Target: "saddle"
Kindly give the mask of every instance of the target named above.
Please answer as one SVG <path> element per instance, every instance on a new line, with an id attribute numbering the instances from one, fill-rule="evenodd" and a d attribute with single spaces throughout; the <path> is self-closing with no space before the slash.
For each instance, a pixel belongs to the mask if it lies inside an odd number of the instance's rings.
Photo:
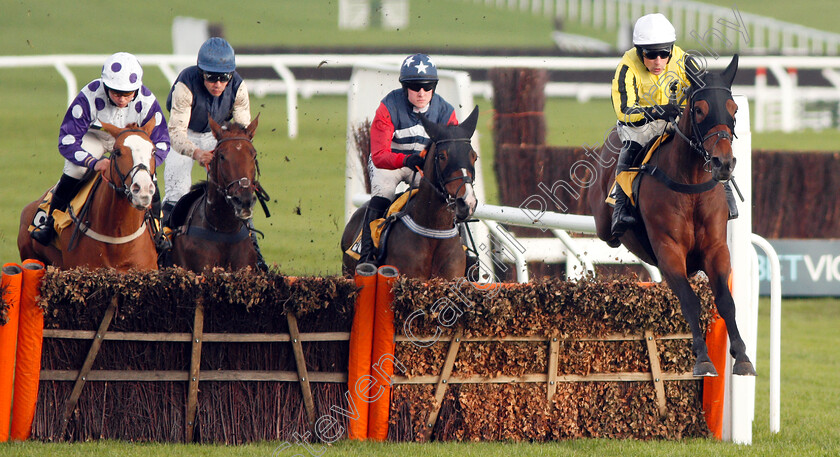
<path id="1" fill-rule="evenodd" d="M 57 210 L 53 211 L 53 217 L 55 222 L 54 227 L 58 235 L 53 238 L 52 245 L 60 249 L 58 243 L 61 234 L 73 221 L 76 216 L 85 212 L 88 205 L 94 185 L 99 178 L 97 175 L 96 179 L 88 179 L 81 184 L 75 196 L 69 203 L 66 211 Z M 39 204 L 33 218 L 30 222 L 27 231 L 32 232 L 46 220 L 53 196 L 53 188 L 50 188 Z M 90 174 L 84 177 L 89 178 Z"/>
<path id="2" fill-rule="evenodd" d="M 171 242 L 173 238 L 179 235 L 187 235 L 209 241 L 227 243 L 233 244 L 242 241 L 250 236 L 250 230 L 248 226 L 243 223 L 238 231 L 230 233 L 217 232 L 213 230 L 192 225 L 191 222 L 196 207 L 195 203 L 201 199 L 205 195 L 207 188 L 207 182 L 201 182 L 192 186 L 191 191 L 180 198 L 173 209 L 166 227 L 164 229 L 164 234 Z"/>
<path id="3" fill-rule="evenodd" d="M 410 198 L 419 190 L 413 189 L 399 195 L 389 207 L 386 213 L 385 217 L 377 219 L 371 222 L 370 226 L 371 232 L 371 237 L 374 245 L 377 249 L 377 258 L 381 258 L 387 246 L 387 240 L 390 230 L 393 225 L 400 217 L 400 213 L 405 207 Z M 344 253 L 357 260 L 360 258 L 361 246 L 362 227 L 360 226 L 352 244 Z"/>
<path id="4" fill-rule="evenodd" d="M 605 200 L 609 205 L 615 205 L 615 192 L 622 192 L 628 197 L 632 206 L 636 208 L 640 181 L 639 177 L 642 172 L 640 167 L 648 163 L 656 150 L 661 146 L 672 140 L 672 136 L 666 133 L 650 141 L 634 159 L 633 165 L 630 169 L 620 172 L 616 177 L 611 190 Z"/>
<path id="5" fill-rule="evenodd" d="M 192 186 L 189 192 L 180 198 L 176 203 L 170 214 L 169 220 L 166 223 L 166 227 L 170 229 L 174 229 L 182 227 L 187 223 L 192 205 L 206 193 L 206 183 L 202 182 Z"/>

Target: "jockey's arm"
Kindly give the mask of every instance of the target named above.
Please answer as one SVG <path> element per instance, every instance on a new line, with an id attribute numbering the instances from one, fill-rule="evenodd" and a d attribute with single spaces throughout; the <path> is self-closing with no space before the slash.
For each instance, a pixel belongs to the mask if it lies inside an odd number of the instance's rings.
<path id="1" fill-rule="evenodd" d="M 232 111 L 232 122 L 245 126 L 249 125 L 251 121 L 251 117 L 249 96 L 246 83 L 242 81 L 235 95 Z"/>
<path id="2" fill-rule="evenodd" d="M 192 109 L 193 94 L 184 83 L 179 82 L 175 86 L 173 90 L 168 128 L 172 149 L 176 152 L 188 157 L 194 158 L 197 147 L 188 137 L 187 133 Z"/>
<path id="3" fill-rule="evenodd" d="M 403 167 L 403 163 L 405 159 L 405 155 L 401 153 L 393 152 L 391 148 L 392 140 L 395 130 L 389 111 L 384 104 L 380 104 L 377 110 L 371 125 L 370 138 L 370 146 L 371 160 L 376 167 L 382 169 L 398 169 Z"/>
<path id="4" fill-rule="evenodd" d="M 170 137 L 166 120 L 159 103 L 155 99 L 152 106 L 142 124 L 143 125 L 151 119 L 155 120 L 155 127 L 151 133 L 150 138 L 155 146 L 155 162 L 156 166 L 160 166 L 166 158 L 170 150 L 171 146 Z"/>
<path id="5" fill-rule="evenodd" d="M 93 114 L 90 110 L 90 101 L 85 97 L 84 92 L 80 92 L 67 109 L 65 116 L 60 127 L 58 147 L 60 154 L 67 160 L 75 165 L 93 169 L 97 161 L 90 153 L 82 148 L 82 140 L 84 136 L 88 131 L 93 123 Z"/>

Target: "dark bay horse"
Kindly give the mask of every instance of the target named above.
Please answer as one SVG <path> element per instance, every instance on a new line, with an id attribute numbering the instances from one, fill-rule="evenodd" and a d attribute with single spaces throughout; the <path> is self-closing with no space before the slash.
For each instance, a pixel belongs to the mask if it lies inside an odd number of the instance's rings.
<path id="1" fill-rule="evenodd" d="M 223 127 L 209 118 L 211 129 L 218 142 L 212 159 L 208 165 L 208 181 L 196 186 L 178 202 L 172 214 L 168 225 L 173 228 L 172 247 L 162 266 L 177 265 L 199 273 L 206 267 L 221 267 L 229 269 L 241 269 L 249 266 L 256 271 L 258 256 L 250 237 L 249 219 L 253 216 L 253 209 L 260 195 L 267 198 L 258 181 L 259 170 L 256 150 L 252 142 L 258 125 L 258 116 L 247 127 L 233 123 L 227 124 Z"/>
<path id="2" fill-rule="evenodd" d="M 680 302 L 683 315 L 689 324 L 693 336 L 692 348 L 695 358 L 694 376 L 716 376 L 717 372 L 709 357 L 700 324 L 701 305 L 686 278 L 701 270 L 709 279 L 718 312 L 725 321 L 731 345 L 730 352 L 734 359 L 733 375 L 756 375 L 735 321 L 735 304 L 728 286 L 731 270 L 730 255 L 726 240 L 728 209 L 722 183 L 730 180 L 736 160 L 732 150 L 734 115 L 738 108 L 731 95 L 731 85 L 737 70 L 738 58 L 737 54 L 722 73 L 703 72 L 692 58 L 687 60 L 686 68 L 691 84 L 687 94 L 687 103 L 671 141 L 659 147 L 642 173 L 638 194 L 639 224 L 620 238 L 621 243 L 646 262 L 657 266 Z M 614 161 L 622 144 L 614 128 L 600 152 L 602 163 L 613 162 L 613 166 L 601 173 L 589 194 L 589 204 L 595 218 L 598 236 L 604 241 L 613 242 L 610 232 L 612 208 L 604 201 L 614 181 Z"/>
<path id="3" fill-rule="evenodd" d="M 44 246 L 32 239 L 28 230 L 44 197 L 29 204 L 22 211 L 18 236 L 18 246 L 21 259 L 34 258 L 60 268 L 87 267 L 91 268 L 111 267 L 121 271 L 132 269 L 157 269 L 157 256 L 150 229 L 146 221 L 146 211 L 150 208 L 155 187 L 152 177 L 155 172 L 154 145 L 149 136 L 156 125 L 153 118 L 142 127 L 130 123 L 125 129 L 102 122 L 103 128 L 115 138 L 114 149 L 110 157 L 110 168 L 105 174 L 107 179 L 105 183 L 100 174 L 95 177 L 88 210 L 66 227 L 57 238 L 57 244 Z"/>
<path id="4" fill-rule="evenodd" d="M 406 205 L 403 216 L 392 227 L 386 243 L 386 253 L 379 263 L 395 266 L 401 274 L 412 278 L 427 279 L 434 277 L 449 279 L 465 276 L 466 256 L 455 221 L 465 221 L 472 215 L 477 203 L 473 187 L 477 155 L 471 145 L 470 140 L 477 126 L 478 112 L 477 106 L 462 124 L 455 126 L 439 125 L 428 120 L 421 115 L 421 121 L 432 142 L 425 159 L 422 178 L 417 192 Z M 353 215 L 347 225 L 341 240 L 342 253 L 347 250 L 359 232 L 366 206 L 362 206 Z M 343 259 L 343 272 L 351 276 L 358 261 L 345 253 Z"/>

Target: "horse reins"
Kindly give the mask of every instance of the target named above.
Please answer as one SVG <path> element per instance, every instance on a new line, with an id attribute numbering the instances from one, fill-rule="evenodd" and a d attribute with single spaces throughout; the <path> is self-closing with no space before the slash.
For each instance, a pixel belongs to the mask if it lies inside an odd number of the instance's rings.
<path id="1" fill-rule="evenodd" d="M 91 206 L 85 203 L 78 214 L 73 214 L 72 208 L 68 207 L 70 216 L 76 225 L 76 229 L 71 236 L 71 240 L 68 244 L 68 251 L 72 250 L 78 241 L 78 233 L 82 233 L 94 240 L 109 244 L 124 244 L 132 241 L 142 235 L 146 228 L 145 220 L 133 234 L 121 237 L 113 237 L 101 234 L 91 229 L 83 220 Z M 151 169 L 145 164 L 139 164 L 132 167 L 127 174 L 123 174 L 120 169 L 117 160 L 111 160 L 111 164 L 112 172 L 115 172 L 120 181 L 120 187 L 117 187 L 112 181 L 108 181 L 109 187 L 115 191 L 117 195 L 130 200 L 130 190 L 125 184 L 129 178 L 133 179 L 136 174 L 142 170 L 146 170 L 152 176 Z M 145 130 L 137 128 L 138 129 L 127 129 L 120 132 L 115 138 L 115 148 L 111 153 L 112 156 L 120 157 L 121 153 L 116 147 L 116 141 L 125 134 L 132 133 L 141 133 L 146 134 Z M 90 191 L 90 196 L 95 193 L 102 179 L 101 174 L 94 183 Z"/>

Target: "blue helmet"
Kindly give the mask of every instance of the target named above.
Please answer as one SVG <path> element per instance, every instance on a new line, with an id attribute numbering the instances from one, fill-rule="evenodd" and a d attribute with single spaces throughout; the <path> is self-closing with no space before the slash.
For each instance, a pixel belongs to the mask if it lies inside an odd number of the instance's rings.
<path id="1" fill-rule="evenodd" d="M 235 71 L 235 58 L 234 51 L 230 44 L 222 38 L 218 37 L 212 37 L 203 43 L 198 52 L 197 64 L 200 69 L 206 72 L 215 73 L 229 73 Z"/>
<path id="2" fill-rule="evenodd" d="M 401 67 L 399 80 L 401 83 L 406 82 L 425 82 L 438 81 L 438 76 L 436 67 L 428 55 L 422 54 L 416 54 L 408 57 L 404 60 Z"/>

